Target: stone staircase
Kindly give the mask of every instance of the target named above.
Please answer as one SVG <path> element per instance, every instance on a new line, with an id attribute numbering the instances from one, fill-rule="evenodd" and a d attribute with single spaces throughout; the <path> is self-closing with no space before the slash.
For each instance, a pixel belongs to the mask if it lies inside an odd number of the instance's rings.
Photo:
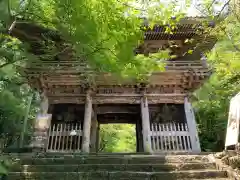
<path id="1" fill-rule="evenodd" d="M 148 155 L 140 154 L 142 155 L 132 154 L 114 154 L 88 155 L 54 154 L 46 154 L 39 156 L 23 155 L 17 160 L 17 164 L 13 167 L 6 179 L 9 180 L 161 180 L 192 180 L 196 179 L 215 180 L 227 180 L 227 172 L 217 170 L 216 165 L 208 160 L 207 156 L 201 155 Z"/>

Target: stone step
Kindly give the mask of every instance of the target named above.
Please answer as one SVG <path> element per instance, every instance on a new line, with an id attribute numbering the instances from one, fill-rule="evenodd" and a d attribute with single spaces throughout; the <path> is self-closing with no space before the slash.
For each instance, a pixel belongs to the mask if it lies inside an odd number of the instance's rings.
<path id="1" fill-rule="evenodd" d="M 174 155 L 179 155 L 190 156 L 188 155 L 197 156 L 208 155 L 214 153 L 212 152 L 202 152 L 198 153 L 178 151 L 175 151 L 171 152 L 154 152 L 154 154 L 153 154 L 146 152 L 135 152 L 123 153 L 119 152 L 111 153 L 103 153 L 105 152 L 99 153 L 91 153 L 87 154 L 87 156 L 122 156 L 131 155 L 135 156 L 144 155 L 155 155 L 159 156 Z M 69 155 L 80 156 L 86 156 L 86 154 L 87 153 L 83 153 L 73 152 L 72 153 L 66 152 L 50 152 L 46 153 L 42 153 L 41 155 L 46 157 L 61 156 Z M 23 155 L 28 153 L 23 153 L 22 153 Z M 29 153 L 30 154 L 32 155 L 32 153 Z"/>
<path id="2" fill-rule="evenodd" d="M 13 172 L 20 172 L 24 170 L 24 171 L 33 172 L 64 172 L 62 171 L 69 172 L 76 172 L 97 171 L 131 171 L 150 172 L 167 171 L 171 171 L 176 170 L 174 171 L 186 170 L 207 169 L 216 169 L 216 165 L 213 163 L 186 163 L 182 164 L 176 163 L 171 163 L 166 164 L 80 164 L 70 165 L 72 164 L 64 165 L 63 164 L 57 165 L 24 165 L 20 166 L 18 165 L 14 167 L 10 170 Z"/>
<path id="3" fill-rule="evenodd" d="M 30 153 L 25 153 L 13 154 L 20 157 L 38 157 L 49 158 L 68 157 L 166 157 L 170 156 L 174 157 L 178 156 L 185 157 L 201 157 L 206 156 L 210 154 L 209 152 L 202 152 L 198 154 L 194 154 L 183 152 L 176 152 L 160 153 L 156 153 L 152 154 L 148 153 L 92 153 L 88 154 L 80 153 L 62 153 L 58 152 L 60 153 L 40 153 L 36 154 Z"/>
<path id="4" fill-rule="evenodd" d="M 108 156 L 67 156 L 51 158 L 50 157 L 44 158 L 46 157 L 23 157 L 18 160 L 20 164 L 42 165 L 46 165 L 46 164 L 50 165 L 57 164 L 152 164 L 173 163 L 188 163 L 193 162 L 191 163 L 204 162 L 208 162 L 208 160 L 206 156 L 150 156 L 146 156 L 143 155 L 139 156 Z"/>
<path id="5" fill-rule="evenodd" d="M 167 179 L 165 180 L 188 179 L 203 179 L 216 178 L 216 180 L 220 178 L 226 178 L 226 172 L 222 171 L 212 170 L 193 170 L 191 171 L 181 171 L 159 172 L 139 172 L 123 171 L 125 172 L 119 171 L 115 171 L 109 172 L 105 171 L 93 172 L 47 172 L 31 173 L 33 172 L 28 173 L 16 172 L 10 173 L 8 177 L 7 176 L 7 180 L 22 180 L 26 179 L 43 180 L 74 180 L 79 179 L 88 180 L 110 180 L 108 179 L 115 180 L 121 180 L 125 179 L 138 180 L 143 179 L 150 180 Z"/>

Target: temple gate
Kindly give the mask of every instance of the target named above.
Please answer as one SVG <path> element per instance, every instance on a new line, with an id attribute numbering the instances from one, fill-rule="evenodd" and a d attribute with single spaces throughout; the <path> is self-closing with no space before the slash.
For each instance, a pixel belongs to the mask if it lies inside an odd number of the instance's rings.
<path id="1" fill-rule="evenodd" d="M 166 71 L 162 72 L 154 72 L 144 83 L 140 83 L 135 79 L 121 79 L 109 73 L 95 73 L 94 79 L 94 83 L 86 82 L 85 72 L 91 71 L 84 61 L 71 59 L 71 50 L 62 45 L 61 47 L 56 45 L 60 52 L 64 48 L 67 52 L 53 59 L 44 59 L 29 63 L 22 73 L 28 79 L 28 83 L 42 94 L 41 112 L 40 112 L 36 123 L 42 122 L 43 126 L 36 126 L 32 146 L 45 151 L 54 152 L 84 152 L 97 151 L 99 135 L 99 124 L 104 123 L 131 123 L 136 124 L 137 150 L 147 152 L 167 152 L 171 151 L 194 152 L 201 152 L 194 113 L 189 98 L 191 92 L 197 89 L 211 75 L 211 68 L 209 68 L 203 55 L 204 53 L 212 48 L 215 42 L 215 38 L 206 35 L 201 25 L 203 19 L 191 18 L 185 18 L 178 23 L 175 33 L 170 34 L 165 32 L 166 26 L 160 26 L 156 25 L 153 30 L 146 30 L 143 44 L 136 49 L 136 53 L 141 53 L 147 55 L 162 49 L 169 48 L 175 57 L 166 61 Z M 32 40 L 38 39 L 43 36 L 52 39 L 58 44 L 63 44 L 63 40 L 55 33 L 42 27 L 25 22 L 17 22 L 12 30 L 12 34 L 22 40 L 30 42 L 32 51 L 37 55 L 42 54 L 41 47 L 43 45 Z M 193 43 L 187 43 L 186 39 L 194 39 Z M 188 53 L 190 49 L 193 53 Z"/>

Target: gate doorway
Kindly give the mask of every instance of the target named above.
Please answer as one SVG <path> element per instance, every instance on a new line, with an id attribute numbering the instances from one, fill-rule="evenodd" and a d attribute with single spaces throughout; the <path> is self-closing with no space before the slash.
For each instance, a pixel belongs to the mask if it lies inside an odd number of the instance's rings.
<path id="1" fill-rule="evenodd" d="M 139 152 L 143 151 L 142 136 L 141 113 L 139 105 L 125 104 L 120 104 L 116 105 L 112 104 L 106 104 L 98 106 L 97 119 L 99 126 L 99 139 L 97 152 Z"/>
<path id="2" fill-rule="evenodd" d="M 129 152 L 133 153 L 137 151 L 136 146 L 136 125 L 132 124 L 103 124 L 101 125 L 100 126 L 100 132 L 99 147 L 98 151 L 99 153 L 103 152 L 116 153 L 129 153 Z"/>

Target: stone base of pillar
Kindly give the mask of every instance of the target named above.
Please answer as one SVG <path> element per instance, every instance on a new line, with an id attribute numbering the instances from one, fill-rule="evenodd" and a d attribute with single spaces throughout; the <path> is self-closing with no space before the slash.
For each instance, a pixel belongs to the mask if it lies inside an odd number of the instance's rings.
<path id="1" fill-rule="evenodd" d="M 39 152 L 46 151 L 48 143 L 48 133 L 51 122 L 52 116 L 51 114 L 39 114 L 36 119 L 34 127 L 34 131 L 30 146 L 33 150 L 35 152 Z"/>

